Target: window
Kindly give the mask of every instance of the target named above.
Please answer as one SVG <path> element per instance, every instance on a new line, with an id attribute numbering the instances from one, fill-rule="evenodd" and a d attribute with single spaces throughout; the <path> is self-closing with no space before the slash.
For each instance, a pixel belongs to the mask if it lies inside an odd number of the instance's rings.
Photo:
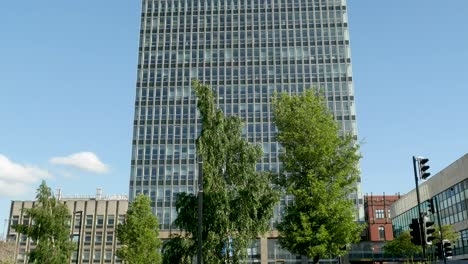
<path id="1" fill-rule="evenodd" d="M 106 261 L 107 262 L 109 262 L 109 260 L 112 260 L 112 249 L 105 249 L 105 253 L 104 258 Z"/>
<path id="2" fill-rule="evenodd" d="M 382 209 L 376 209 L 375 212 L 375 218 L 382 219 L 380 218 L 385 218 L 384 214 L 384 210 Z"/>
<path id="3" fill-rule="evenodd" d="M 74 222 L 75 224 L 74 223 L 75 228 L 80 228 L 81 224 L 81 214 L 77 214 L 73 217 L 75 218 Z"/>
<path id="4" fill-rule="evenodd" d="M 102 241 L 102 239 L 103 233 L 101 232 L 96 232 L 95 237 L 95 244 L 97 245 L 101 245 Z"/>
<path id="5" fill-rule="evenodd" d="M 104 217 L 103 215 L 99 215 L 97 216 L 96 225 L 98 227 L 103 227 L 104 221 Z"/>
<path id="6" fill-rule="evenodd" d="M 11 225 L 14 225 L 19 223 L 19 217 L 20 216 L 16 215 L 12 217 L 11 221 Z M 14 228 L 10 228 L 12 229 L 13 232 L 14 230 Z"/>
<path id="7" fill-rule="evenodd" d="M 106 243 L 107 245 L 111 245 L 113 240 L 113 233 L 114 232 L 110 231 L 108 233 L 107 231 L 106 239 Z"/>
<path id="8" fill-rule="evenodd" d="M 19 223 L 19 217 L 20 216 L 16 215 L 12 217 L 11 224 L 14 225 Z"/>
<path id="9" fill-rule="evenodd" d="M 27 240 L 27 236 L 23 234 L 21 234 L 20 237 L 20 243 L 21 245 L 25 245 Z"/>
<path id="10" fill-rule="evenodd" d="M 380 226 L 378 227 L 379 235 L 379 240 L 385 240 L 385 230 L 384 226 Z"/>
<path id="11" fill-rule="evenodd" d="M 88 249 L 84 249 L 83 252 L 83 257 L 82 255 L 83 261 L 89 261 L 90 257 L 90 250 Z"/>
<path id="12" fill-rule="evenodd" d="M 86 218 L 86 226 L 87 228 L 91 228 L 93 223 L 93 215 L 87 215 Z"/>
<path id="13" fill-rule="evenodd" d="M 118 218 L 118 224 L 124 224 L 125 220 L 125 215 L 119 215 Z"/>
<path id="14" fill-rule="evenodd" d="M 92 238 L 91 232 L 85 232 L 85 244 L 89 245 L 91 241 L 91 236 Z"/>
<path id="15" fill-rule="evenodd" d="M 95 263 L 99 263 L 101 258 L 101 251 L 100 249 L 96 249 L 94 252 L 94 254 L 93 259 Z"/>
<path id="16" fill-rule="evenodd" d="M 114 221 L 114 215 L 109 215 L 107 220 L 107 224 L 109 228 L 111 228 L 115 225 L 114 224 L 115 219 Z"/>

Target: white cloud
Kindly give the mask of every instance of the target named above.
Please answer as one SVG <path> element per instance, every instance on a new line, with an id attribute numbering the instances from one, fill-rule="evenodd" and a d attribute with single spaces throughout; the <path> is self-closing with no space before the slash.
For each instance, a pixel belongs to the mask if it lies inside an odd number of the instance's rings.
<path id="1" fill-rule="evenodd" d="M 107 165 L 100 161 L 96 154 L 92 152 L 80 152 L 64 157 L 55 157 L 50 159 L 50 162 L 54 164 L 58 164 L 70 166 L 75 167 L 82 170 L 90 171 L 96 173 L 106 173 L 108 170 L 108 165 Z"/>
<path id="2" fill-rule="evenodd" d="M 0 196 L 7 197 L 18 196 L 30 191 L 32 185 L 38 183 L 42 179 L 47 179 L 52 178 L 52 175 L 48 172 L 37 167 L 29 165 L 25 165 L 13 162 L 9 158 L 4 155 L 0 154 Z"/>

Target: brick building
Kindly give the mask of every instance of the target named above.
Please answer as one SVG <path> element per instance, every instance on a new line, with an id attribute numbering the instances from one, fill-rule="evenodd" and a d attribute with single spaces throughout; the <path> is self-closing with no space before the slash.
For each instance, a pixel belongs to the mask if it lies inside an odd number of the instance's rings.
<path id="1" fill-rule="evenodd" d="M 367 224 L 366 240 L 373 242 L 379 242 L 384 241 L 393 240 L 393 231 L 390 211 L 390 207 L 394 202 L 400 198 L 400 194 L 394 195 L 374 195 L 365 195 L 364 200 L 365 220 Z"/>

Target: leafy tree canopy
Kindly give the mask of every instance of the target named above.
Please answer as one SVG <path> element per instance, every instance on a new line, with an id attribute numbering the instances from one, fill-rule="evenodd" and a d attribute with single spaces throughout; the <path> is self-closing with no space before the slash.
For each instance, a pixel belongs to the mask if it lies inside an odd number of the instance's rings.
<path id="1" fill-rule="evenodd" d="M 294 202 L 287 207 L 283 221 L 279 224 L 280 238 L 281 245 L 292 253 L 306 256 L 318 263 L 319 257 L 332 257 L 346 253 L 342 249 L 348 244 L 359 241 L 359 235 L 364 227 L 356 222 L 356 209 L 353 202 L 349 197 L 355 187 L 359 175 L 358 164 L 360 157 L 357 144 L 353 141 L 352 135 L 340 135 L 338 126 L 326 105 L 326 99 L 318 95 L 312 90 L 307 90 L 301 95 L 289 95 L 285 93 L 276 96 L 273 103 L 275 123 L 279 131 L 277 138 L 283 149 L 283 153 L 280 158 L 284 165 L 284 177 L 281 183 L 290 195 L 294 196 Z"/>
<path id="2" fill-rule="evenodd" d="M 442 228 L 442 233 L 443 239 L 447 239 L 451 241 L 452 243 L 458 239 L 459 235 L 459 233 L 455 232 L 452 225 L 443 225 Z M 441 237 L 440 228 L 437 226 L 436 225 L 434 235 L 435 239 L 433 242 L 433 244 L 435 244 L 439 242 Z"/>
<path id="3" fill-rule="evenodd" d="M 216 106 L 216 99 L 210 87 L 194 81 L 192 85 L 198 99 L 197 106 L 201 116 L 202 129 L 201 134 L 197 140 L 197 152 L 203 163 L 203 238 L 203 263 L 237 263 L 245 256 L 247 247 L 252 240 L 269 230 L 269 221 L 273 215 L 273 208 L 279 199 L 279 191 L 272 189 L 271 174 L 256 172 L 256 163 L 262 158 L 263 154 L 261 147 L 248 143 L 242 135 L 242 122 L 238 116 L 226 116 Z M 173 241 L 170 245 L 172 250 L 164 251 L 164 257 L 168 254 L 172 254 L 176 249 L 174 245 L 182 244 L 187 247 L 186 254 L 196 254 L 196 248 L 198 239 L 197 216 L 197 195 L 182 193 L 177 198 L 176 205 L 178 216 L 174 223 L 182 230 L 184 237 L 174 237 L 179 241 Z"/>
<path id="4" fill-rule="evenodd" d="M 36 242 L 36 247 L 29 252 L 29 261 L 32 263 L 40 263 L 59 264 L 68 263 L 70 256 L 74 249 L 74 245 L 70 240 L 70 231 L 68 221 L 70 218 L 70 213 L 67 207 L 53 196 L 50 188 L 47 186 L 44 180 L 37 190 L 36 202 L 33 208 L 24 209 L 25 217 L 29 217 L 32 221 L 31 225 L 18 224 L 13 226 L 19 233 L 24 234 Z"/>
<path id="5" fill-rule="evenodd" d="M 393 240 L 389 241 L 386 242 L 383 248 L 385 253 L 388 254 L 395 256 L 400 256 L 410 258 L 422 253 L 422 248 L 418 245 L 414 245 L 411 241 L 412 237 L 408 231 L 402 233 Z"/>
<path id="6" fill-rule="evenodd" d="M 158 219 L 152 214 L 151 207 L 151 202 L 150 198 L 141 194 L 136 197 L 134 202 L 130 204 L 130 206 L 127 212 L 125 223 L 118 225 L 117 232 L 117 237 L 123 246 L 117 250 L 117 255 L 123 260 L 130 264 L 154 264 L 161 263 L 161 256 L 158 250 L 161 246 L 161 243 L 159 237 L 159 228 Z"/>

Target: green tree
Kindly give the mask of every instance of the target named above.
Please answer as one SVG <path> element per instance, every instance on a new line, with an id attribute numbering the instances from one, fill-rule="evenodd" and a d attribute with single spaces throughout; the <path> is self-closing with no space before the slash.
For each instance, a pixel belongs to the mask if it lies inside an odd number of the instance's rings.
<path id="1" fill-rule="evenodd" d="M 272 188 L 271 173 L 261 173 L 256 171 L 256 163 L 262 158 L 263 154 L 261 147 L 248 143 L 242 135 L 242 122 L 238 116 L 226 116 L 216 106 L 216 99 L 210 87 L 194 81 L 192 85 L 198 99 L 197 106 L 201 115 L 202 129 L 201 134 L 197 140 L 197 152 L 203 161 L 203 228 L 202 232 L 203 252 L 203 261 L 210 264 L 225 263 L 238 263 L 246 254 L 246 249 L 253 239 L 269 230 L 269 222 L 273 214 L 274 205 L 279 201 L 279 191 Z M 198 206 L 197 195 L 182 193 L 177 198 L 176 205 L 178 216 L 174 223 L 181 229 L 184 238 L 189 249 L 185 250 L 186 254 L 195 255 L 198 240 L 197 215 Z M 164 257 L 175 250 L 173 246 L 171 251 L 164 252 Z"/>
<path id="2" fill-rule="evenodd" d="M 192 239 L 187 239 L 186 237 L 179 235 L 173 235 L 173 237 L 169 240 L 164 243 L 162 248 L 163 258 L 163 264 L 171 264 L 175 263 L 182 264 L 192 264 L 191 257 L 195 254 L 194 249 L 194 243 Z"/>
<path id="3" fill-rule="evenodd" d="M 346 253 L 343 249 L 348 244 L 359 241 L 360 234 L 364 227 L 356 221 L 356 211 L 353 201 L 348 198 L 355 188 L 359 173 L 358 164 L 360 157 L 357 144 L 355 144 L 351 135 L 340 135 L 338 126 L 326 105 L 326 99 L 318 95 L 312 90 L 307 90 L 301 95 L 292 96 L 285 93 L 276 96 L 273 102 L 275 123 L 279 131 L 277 138 L 283 149 L 283 153 L 280 158 L 284 166 L 284 174 L 281 183 L 285 188 L 288 194 L 295 197 L 293 203 L 287 206 L 283 221 L 277 226 L 280 233 L 280 244 L 292 253 L 306 256 L 313 259 L 315 264 L 319 262 L 320 257 L 332 257 Z"/>
<path id="4" fill-rule="evenodd" d="M 386 242 L 383 248 L 385 253 L 394 256 L 399 256 L 408 258 L 412 258 L 416 255 L 422 253 L 422 249 L 420 245 L 416 245 L 411 242 L 412 237 L 408 231 L 402 233 L 393 240 Z"/>
<path id="5" fill-rule="evenodd" d="M 117 232 L 117 237 L 123 246 L 117 250 L 117 256 L 123 260 L 130 264 L 154 264 L 161 263 L 161 256 L 158 250 L 161 246 L 161 242 L 159 238 L 159 228 L 158 219 L 152 214 L 151 207 L 151 202 L 150 198 L 141 194 L 136 197 L 134 202 L 130 204 L 126 217 L 125 223 L 118 225 Z"/>
<path id="6" fill-rule="evenodd" d="M 29 252 L 29 263 L 35 263 L 62 264 L 67 263 L 74 249 L 74 245 L 70 240 L 70 228 L 68 222 L 70 219 L 70 213 L 66 205 L 57 200 L 52 194 L 51 189 L 47 186 L 44 180 L 37 190 L 36 202 L 34 208 L 24 209 L 24 213 L 25 217 L 29 217 L 32 221 L 31 225 L 18 224 L 13 226 L 19 233 L 24 234 L 36 242 L 36 247 Z"/>
<path id="7" fill-rule="evenodd" d="M 452 225 L 443 225 L 442 227 L 442 231 L 443 239 L 447 239 L 451 241 L 452 243 L 458 239 L 459 235 L 459 233 L 454 231 Z M 434 238 L 433 244 L 435 244 L 439 242 L 440 240 L 440 231 L 439 233 L 440 228 L 437 226 L 435 229 L 434 235 L 435 239 Z"/>

